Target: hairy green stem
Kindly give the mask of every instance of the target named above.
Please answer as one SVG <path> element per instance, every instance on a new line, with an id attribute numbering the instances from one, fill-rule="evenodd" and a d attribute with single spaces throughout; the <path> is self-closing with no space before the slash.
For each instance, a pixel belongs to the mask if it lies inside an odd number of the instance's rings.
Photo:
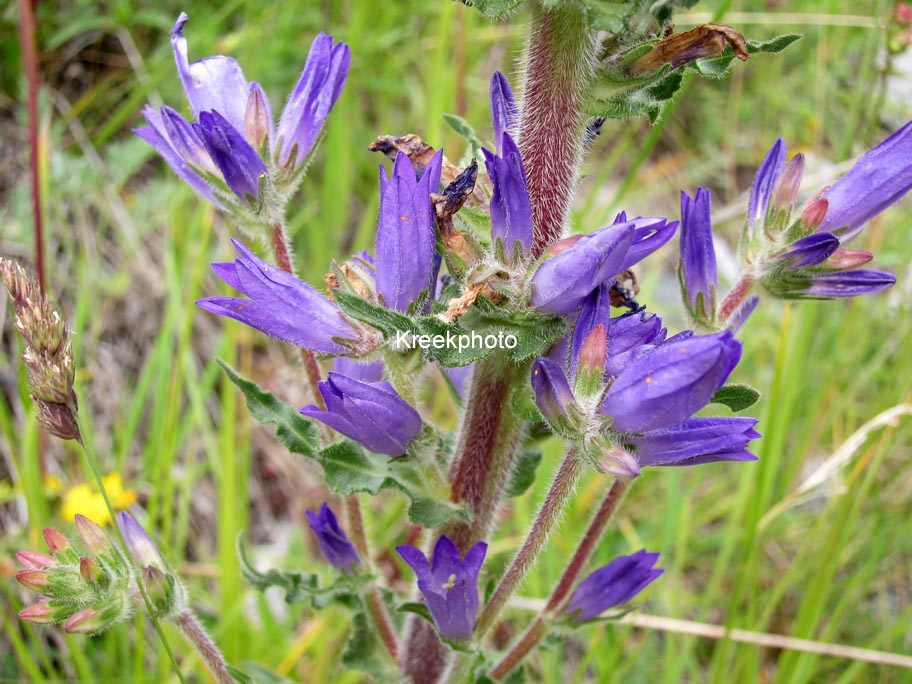
<path id="1" fill-rule="evenodd" d="M 563 607 L 577 579 L 585 567 L 625 494 L 631 482 L 617 479 L 608 491 L 601 505 L 591 520 L 580 543 L 542 611 L 520 639 L 491 671 L 490 676 L 494 679 L 504 679 L 540 641 L 547 631 L 547 624 Z"/>
<path id="2" fill-rule="evenodd" d="M 187 639 L 194 647 L 210 671 L 217 684 L 234 684 L 235 680 L 230 673 L 226 662 L 221 652 L 208 633 L 201 625 L 193 612 L 188 610 L 176 617 L 175 622 Z"/>
<path id="3" fill-rule="evenodd" d="M 583 463 L 575 449 L 571 448 L 564 457 L 522 546 L 517 553 L 481 614 L 476 627 L 475 638 L 480 639 L 493 624 L 506 603 L 516 590 L 544 547 L 555 524 L 575 488 L 583 468 Z"/>
<path id="4" fill-rule="evenodd" d="M 578 179 L 582 159 L 585 130 L 584 97 L 593 77 L 597 34 L 589 27 L 584 3 L 543 3 L 539 0 L 531 3 L 531 30 L 527 46 L 520 118 L 519 145 L 525 169 L 532 208 L 534 232 L 533 253 L 537 256 L 562 235 Z"/>

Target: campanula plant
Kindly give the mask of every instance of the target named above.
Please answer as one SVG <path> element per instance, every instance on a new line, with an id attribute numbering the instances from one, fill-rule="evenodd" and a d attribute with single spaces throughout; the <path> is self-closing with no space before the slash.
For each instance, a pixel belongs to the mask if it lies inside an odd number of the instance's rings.
<path id="1" fill-rule="evenodd" d="M 234 319 L 295 350 L 302 362 L 302 382 L 281 399 L 222 363 L 251 411 L 288 450 L 320 466 L 330 501 L 306 513 L 315 554 L 300 560 L 301 569 L 257 571 L 239 542 L 244 577 L 258 590 L 279 588 L 289 603 L 306 603 L 316 611 L 336 603 L 352 615 L 352 635 L 339 665 L 362 668 L 372 680 L 477 683 L 512 677 L 547 637 L 613 620 L 645 599 L 663 572 L 658 551 L 642 549 L 595 568 L 592 558 L 627 490 L 641 477 L 668 477 L 659 467 L 750 468 L 763 425 L 744 412 L 759 393 L 737 382 L 744 347 L 737 335 L 764 299 L 831 299 L 877 294 L 896 281 L 887 271 L 861 269 L 874 255 L 845 247 L 870 220 L 912 189 L 912 122 L 866 154 L 841 178 L 799 203 L 805 160 L 777 140 L 758 168 L 743 215 L 736 284 L 725 292 L 717 265 L 710 190 L 685 188 L 680 197 L 680 216 L 644 216 L 623 212 L 608 226 L 573 225 L 570 211 L 589 137 L 608 119 L 658 118 L 687 73 L 720 76 L 738 59 L 783 50 L 797 35 L 757 43 L 718 23 L 674 34 L 672 10 L 692 2 L 519 1 L 471 3 L 492 17 L 525 3 L 531 20 L 517 94 L 501 71 L 491 76 L 489 143 L 463 130 L 480 159 L 470 160 L 414 135 L 380 135 L 370 148 L 390 157 L 379 169 L 379 210 L 372 249 L 329 264 L 324 289 L 297 278 L 285 230 L 285 209 L 300 184 L 349 72 L 352 48 L 323 33 L 314 38 L 301 75 L 277 120 L 264 90 L 225 55 L 190 62 L 184 13 L 173 26 L 170 43 L 189 108 L 144 108 L 147 125 L 136 131 L 195 192 L 218 207 L 248 239 L 232 239 L 235 260 L 212 263 L 211 293 L 197 302 L 201 314 Z M 51 553 L 21 551 L 19 582 L 41 598 L 19 616 L 35 623 L 61 623 L 67 632 L 99 633 L 138 612 L 177 623 L 220 682 L 253 680 L 226 661 L 192 615 L 190 596 L 152 537 L 129 513 L 121 511 L 115 540 L 84 516 L 76 521 L 83 549 L 52 529 L 44 532 Z M 56 436 L 81 442 L 72 355 L 65 325 L 21 270 L 3 261 L 2 270 L 26 345 L 29 388 L 39 407 L 39 420 Z M 540 559 L 584 476 L 599 486 L 588 529 L 562 531 L 569 550 L 560 578 L 528 621 L 508 611 L 531 567 Z M 503 504 L 539 477 L 527 448 L 545 435 L 563 446 L 563 456 L 520 542 L 498 535 Z M 653 276 L 640 263 L 678 236 L 678 279 L 688 328 L 671 331 L 673 318 L 636 302 L 638 279 Z M 395 548 L 379 547 L 364 526 L 363 500 L 385 491 L 405 498 L 407 515 L 393 526 Z M 453 391 L 456 429 L 435 426 L 422 399 L 445 382 Z M 664 568 L 674 568 L 672 548 L 662 554 Z M 490 558 L 495 541 L 510 557 Z"/>

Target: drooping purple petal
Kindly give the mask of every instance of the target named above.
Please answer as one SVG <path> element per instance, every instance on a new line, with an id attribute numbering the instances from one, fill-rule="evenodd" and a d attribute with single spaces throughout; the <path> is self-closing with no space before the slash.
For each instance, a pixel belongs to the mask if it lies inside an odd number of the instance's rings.
<path id="1" fill-rule="evenodd" d="M 820 264 L 831 256 L 839 248 L 840 240 L 835 235 L 825 232 L 818 232 L 800 239 L 791 244 L 776 260 L 789 270 L 804 268 Z"/>
<path id="2" fill-rule="evenodd" d="M 637 462 L 642 466 L 683 466 L 731 460 L 735 461 L 756 460 L 747 450 L 749 442 L 761 436 L 754 428 L 758 422 L 755 418 L 739 417 L 724 417 L 720 418 L 691 418 L 668 428 L 648 432 L 631 438 L 628 444 L 633 448 Z"/>
<path id="3" fill-rule="evenodd" d="M 751 189 L 747 221 L 747 236 L 754 236 L 758 226 L 763 226 L 772 192 L 783 169 L 787 155 L 786 144 L 782 138 L 778 138 L 764 159 L 758 171 Z"/>
<path id="4" fill-rule="evenodd" d="M 508 258 L 513 255 L 514 246 L 517 241 L 521 244 L 523 254 L 527 254 L 531 251 L 532 237 L 532 211 L 523 164 L 518 148 L 509 133 L 504 133 L 501 138 L 501 154 L 496 155 L 483 148 L 486 164 L 486 168 L 493 185 L 493 192 L 490 203 L 492 237 L 503 241 Z"/>
<path id="5" fill-rule="evenodd" d="M 350 351 L 333 338 L 355 340 L 359 335 L 342 316 L 337 306 L 307 284 L 258 258 L 238 240 L 231 240 L 241 256 L 234 262 L 213 265 L 214 270 L 225 282 L 249 298 L 209 297 L 197 301 L 197 305 L 209 312 L 234 318 L 275 338 L 321 353 L 344 354 Z"/>
<path id="6" fill-rule="evenodd" d="M 671 426 L 688 418 L 705 406 L 717 389 L 721 387 L 740 358 L 742 346 L 729 331 L 709 335 L 697 336 L 663 344 L 638 359 L 620 373 L 606 394 L 600 412 L 613 418 L 612 430 L 639 433 Z"/>
<path id="7" fill-rule="evenodd" d="M 297 168 L 304 164 L 324 126 L 326 120 L 341 92 L 348 74 L 351 58 L 349 46 L 343 42 L 335 43 L 332 36 L 320 33 L 313 41 L 301 76 L 282 112 L 276 132 L 280 143 L 279 162 L 283 165 L 294 164 Z"/>
<path id="8" fill-rule="evenodd" d="M 303 407 L 300 412 L 307 417 L 319 420 L 333 429 L 358 442 L 371 451 L 392 456 L 405 455 L 409 442 L 421 431 L 422 423 L 420 415 L 386 382 L 362 382 L 331 371 L 326 381 L 319 382 L 318 388 L 326 404 L 325 412 L 312 405 Z"/>
<path id="9" fill-rule="evenodd" d="M 828 202 L 826 215 L 817 230 L 835 233 L 844 244 L 857 235 L 869 220 L 897 201 L 912 188 L 912 121 L 910 121 L 860 158 L 850 170 L 820 196 Z"/>
<path id="10" fill-rule="evenodd" d="M 685 192 L 681 192 L 681 214 L 680 261 L 679 266 L 681 283 L 690 310 L 699 320 L 710 321 L 714 318 L 717 282 L 716 261 L 713 240 L 711 217 L 711 194 L 706 188 L 699 188 L 692 200 Z"/>
<path id="11" fill-rule="evenodd" d="M 504 133 L 514 134 L 518 127 L 518 108 L 508 81 L 505 75 L 500 71 L 495 71 L 492 77 L 490 85 L 490 97 L 494 136 L 494 142 L 497 150 L 503 153 L 502 138 Z"/>
<path id="12" fill-rule="evenodd" d="M 318 512 L 305 511 L 309 525 L 315 534 L 319 546 L 324 555 L 332 566 L 348 574 L 352 574 L 355 568 L 360 565 L 360 560 L 355 549 L 338 523 L 336 516 L 327 503 L 323 503 Z"/>
<path id="13" fill-rule="evenodd" d="M 855 270 L 816 273 L 807 278 L 800 289 L 791 292 L 789 296 L 805 299 L 820 299 L 843 298 L 875 294 L 887 289 L 896 283 L 896 277 L 892 274 L 887 272 L 872 270 L 859 269 Z"/>
<path id="14" fill-rule="evenodd" d="M 579 622 L 593 619 L 606 610 L 629 602 L 647 586 L 663 573 L 662 569 L 654 567 L 659 557 L 659 553 L 647 553 L 645 549 L 631 555 L 619 557 L 589 575 L 577 587 L 567 606 L 567 612 L 574 615 L 574 619 Z"/>
<path id="15" fill-rule="evenodd" d="M 217 111 L 199 113 L 199 121 L 194 130 L 222 175 L 229 188 L 241 199 L 246 201 L 248 197 L 259 198 L 259 178 L 266 173 L 266 167 L 256 151 L 246 140 L 241 132 L 235 128 Z"/>
<path id="16" fill-rule="evenodd" d="M 168 140 L 153 126 L 146 126 L 132 130 L 135 134 L 150 145 L 157 151 L 176 174 L 204 199 L 224 210 L 224 205 L 215 197 L 211 185 L 200 177 L 181 157 L 174 149 Z"/>
<path id="17" fill-rule="evenodd" d="M 628 222 L 635 226 L 630 246 L 627 252 L 625 259 L 621 262 L 620 271 L 629 269 L 663 246 L 672 239 L 678 227 L 678 221 L 669 222 L 662 218 L 644 217 L 638 217 Z"/>
<path id="18" fill-rule="evenodd" d="M 204 111 L 217 111 L 238 131 L 244 131 L 245 117 L 249 86 L 240 67 L 234 59 L 219 55 L 205 58 L 189 64 L 187 43 L 182 31 L 189 17 L 182 12 L 173 27 L 171 34 L 171 43 L 178 72 L 192 109 L 197 117 Z"/>
<path id="19" fill-rule="evenodd" d="M 568 238 L 552 245 L 551 252 L 555 255 L 543 261 L 533 276 L 531 302 L 536 308 L 556 314 L 568 314 L 578 308 L 589 294 L 604 281 L 615 278 L 623 269 L 623 264 L 634 235 L 634 225 L 630 222 L 605 227 L 590 234 Z"/>

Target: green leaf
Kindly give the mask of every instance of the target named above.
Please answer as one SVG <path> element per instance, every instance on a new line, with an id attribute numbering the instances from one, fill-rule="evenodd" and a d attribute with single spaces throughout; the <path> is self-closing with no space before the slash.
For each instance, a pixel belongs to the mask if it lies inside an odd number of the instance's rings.
<path id="1" fill-rule="evenodd" d="M 784 50 L 803 37 L 801 34 L 793 33 L 780 35 L 766 41 L 747 41 L 748 52 L 753 54 L 758 52 L 767 53 L 777 53 Z"/>
<path id="2" fill-rule="evenodd" d="M 397 673 L 392 667 L 390 662 L 380 654 L 383 650 L 381 645 L 363 609 L 356 612 L 353 617 L 351 630 L 342 654 L 342 662 L 346 667 L 363 671 L 370 674 L 374 681 L 396 681 Z"/>
<path id="3" fill-rule="evenodd" d="M 460 0 L 464 5 L 477 9 L 483 16 L 493 19 L 498 19 L 508 12 L 522 4 L 523 0 Z"/>
<path id="4" fill-rule="evenodd" d="M 747 385 L 741 384 L 728 384 L 717 390 L 709 402 L 728 406 L 734 412 L 739 412 L 744 410 L 755 404 L 760 399 L 760 393 L 755 389 Z"/>
<path id="5" fill-rule="evenodd" d="M 505 496 L 509 498 L 520 496 L 528 490 L 530 486 L 534 483 L 537 469 L 542 459 L 542 453 L 537 450 L 527 450 L 519 453 L 507 484 L 505 488 Z"/>
<path id="6" fill-rule="evenodd" d="M 455 114 L 448 113 L 444 113 L 443 118 L 450 126 L 454 131 L 468 142 L 471 150 L 471 156 L 477 159 L 482 159 L 482 151 L 483 144 L 474 129 L 468 121 L 462 117 Z"/>
<path id="7" fill-rule="evenodd" d="M 420 602 L 408 602 L 400 604 L 396 609 L 398 612 L 415 614 L 419 616 L 433 625 L 434 623 L 429 611 L 425 604 Z"/>
<path id="8" fill-rule="evenodd" d="M 386 339 L 393 337 L 399 332 L 417 332 L 410 318 L 397 312 L 371 303 L 357 296 L 342 292 L 337 290 L 334 294 L 335 300 L 347 314 L 358 320 L 368 324 L 380 331 Z"/>
<path id="9" fill-rule="evenodd" d="M 288 678 L 277 674 L 265 667 L 257 663 L 249 661 L 243 661 L 243 670 L 230 665 L 228 667 L 230 673 L 239 684 L 294 684 L 294 681 Z"/>
<path id="10" fill-rule="evenodd" d="M 277 429 L 276 435 L 278 440 L 292 452 L 301 455 L 312 457 L 319 451 L 319 434 L 315 427 L 307 420 L 303 418 L 295 408 L 283 402 L 251 381 L 240 376 L 229 364 L 218 358 L 217 363 L 221 366 L 231 381 L 243 392 L 250 413 L 259 423 L 276 425 Z"/>
<path id="11" fill-rule="evenodd" d="M 480 295 L 466 315 L 459 319 L 460 327 L 484 336 L 501 333 L 505 336 L 514 334 L 517 343 L 515 347 L 506 349 L 507 356 L 518 363 L 539 354 L 546 347 L 561 337 L 566 331 L 566 325 L 561 317 L 530 309 L 512 311 L 496 305 L 489 299 Z"/>

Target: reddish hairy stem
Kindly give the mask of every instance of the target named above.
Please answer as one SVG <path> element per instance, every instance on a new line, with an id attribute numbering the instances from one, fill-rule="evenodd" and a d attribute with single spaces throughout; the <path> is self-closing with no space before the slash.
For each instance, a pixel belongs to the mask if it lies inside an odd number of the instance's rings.
<path id="1" fill-rule="evenodd" d="M 561 609 L 577 579 L 587 564 L 593 552 L 630 485 L 629 481 L 615 480 L 598 510 L 592 518 L 580 543 L 542 611 L 523 636 L 494 668 L 489 672 L 492 678 L 501 679 L 505 678 L 539 642 L 545 633 L 548 619 Z"/>
<path id="2" fill-rule="evenodd" d="M 547 10 L 536 2 L 527 51 L 518 143 L 524 163 L 532 208 L 534 229 L 533 254 L 537 256 L 561 236 L 568 214 L 582 158 L 585 123 L 582 107 L 585 89 L 591 81 L 595 51 L 595 33 L 588 29 L 584 6 L 569 3 Z"/>
<path id="3" fill-rule="evenodd" d="M 204 628 L 200 624 L 192 612 L 187 611 L 178 616 L 175 621 L 185 636 L 193 645 L 209 669 L 214 679 L 217 684 L 232 684 L 236 681 L 230 674 L 225 660 L 220 651 Z"/>
<path id="4" fill-rule="evenodd" d="M 38 100 L 40 81 L 34 9 L 31 0 L 19 0 L 19 31 L 24 73 L 27 81 L 27 103 L 30 156 L 30 188 L 33 211 L 33 221 L 35 264 L 40 290 L 45 292 L 45 282 L 42 205 L 40 175 L 40 153 Z"/>

